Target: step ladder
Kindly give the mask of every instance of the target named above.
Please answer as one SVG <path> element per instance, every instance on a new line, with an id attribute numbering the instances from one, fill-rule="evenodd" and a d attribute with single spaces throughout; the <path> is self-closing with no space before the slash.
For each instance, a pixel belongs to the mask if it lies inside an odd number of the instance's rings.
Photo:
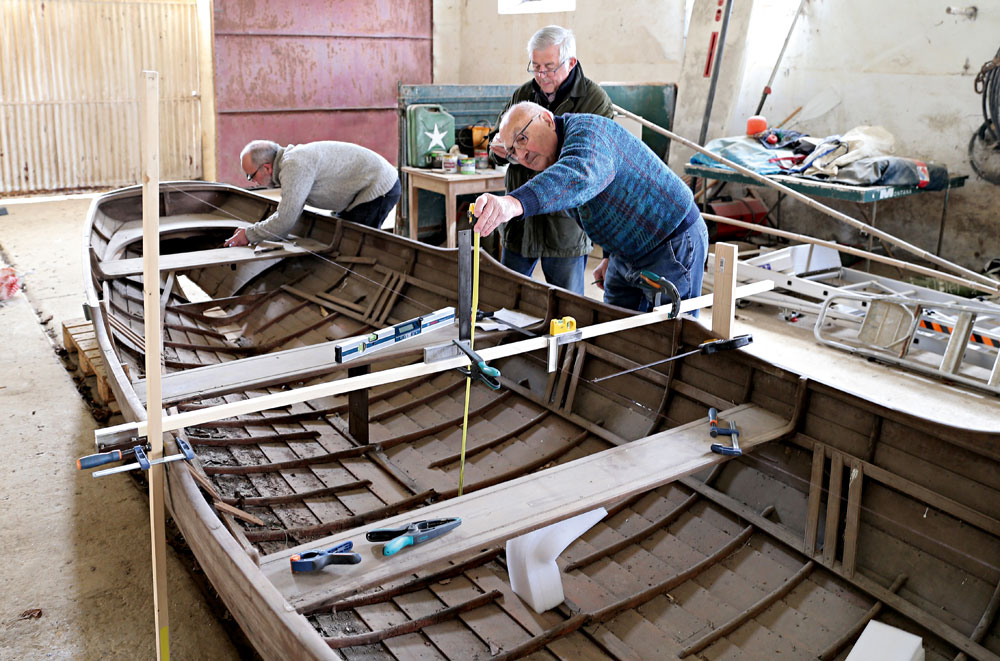
<path id="1" fill-rule="evenodd" d="M 775 283 L 774 290 L 750 297 L 752 301 L 794 311 L 815 314 L 814 336 L 820 343 L 939 378 L 1000 395 L 1000 350 L 1000 304 L 969 299 L 893 279 L 843 267 L 836 250 L 816 245 L 796 245 L 765 253 L 739 263 L 737 273 L 738 282 L 769 279 Z M 705 282 L 712 282 L 710 272 Z"/>

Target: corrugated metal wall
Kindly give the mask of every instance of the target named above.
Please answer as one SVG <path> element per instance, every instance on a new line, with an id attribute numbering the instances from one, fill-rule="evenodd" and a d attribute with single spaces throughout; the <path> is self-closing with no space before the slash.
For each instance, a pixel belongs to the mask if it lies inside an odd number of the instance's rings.
<path id="1" fill-rule="evenodd" d="M 0 5 L 0 194 L 23 193 L 121 186 L 139 182 L 138 83 L 143 68 L 160 71 L 161 179 L 200 179 L 202 170 L 197 11 L 196 0 L 125 2 L 118 0 L 1 0 Z"/>
<path id="2" fill-rule="evenodd" d="M 396 81 L 408 84 L 430 83 L 432 74 L 432 0 L 216 0 L 214 18 L 218 172 L 220 181 L 247 185 L 237 158 L 242 147 L 252 139 L 268 139 L 284 144 L 332 139 L 357 143 L 378 152 L 394 164 L 397 160 Z"/>

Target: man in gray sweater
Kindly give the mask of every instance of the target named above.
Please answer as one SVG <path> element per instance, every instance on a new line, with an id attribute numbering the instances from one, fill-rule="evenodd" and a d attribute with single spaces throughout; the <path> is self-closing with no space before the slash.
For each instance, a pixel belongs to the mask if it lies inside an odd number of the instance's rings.
<path id="1" fill-rule="evenodd" d="M 243 246 L 265 240 L 281 240 L 290 232 L 301 214 L 305 204 L 333 211 L 344 219 L 375 228 L 379 227 L 400 198 L 401 188 L 397 171 L 385 158 L 370 150 L 355 144 L 333 141 L 324 141 L 283 147 L 271 141 L 255 140 L 246 145 L 241 152 L 241 166 L 249 181 L 263 187 L 281 187 L 283 192 L 276 213 L 246 229 L 240 228 L 225 242 L 226 246 Z"/>

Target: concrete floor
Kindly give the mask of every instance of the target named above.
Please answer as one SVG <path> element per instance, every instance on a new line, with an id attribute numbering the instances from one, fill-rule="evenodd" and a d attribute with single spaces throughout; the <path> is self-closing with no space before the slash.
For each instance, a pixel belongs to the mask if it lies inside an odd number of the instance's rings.
<path id="1" fill-rule="evenodd" d="M 148 500 L 127 475 L 96 479 L 75 469 L 75 459 L 94 450 L 93 432 L 98 426 L 55 350 L 61 343 L 61 322 L 82 316 L 82 228 L 90 197 L 42 201 L 1 201 L 9 213 L 0 217 L 0 260 L 14 267 L 25 283 L 25 291 L 0 306 L 0 450 L 6 459 L 0 490 L 0 641 L 0 659 L 155 659 Z M 238 654 L 179 557 L 169 549 L 168 565 L 169 637 L 174 659 L 239 659 Z M 34 609 L 42 611 L 37 619 L 21 615 Z"/>
<path id="2" fill-rule="evenodd" d="M 27 289 L 0 307 L 0 418 L 3 422 L 0 448 L 7 459 L 5 476 L 0 485 L 0 557 L 6 559 L 0 571 L 0 658 L 136 659 L 154 657 L 154 633 L 149 555 L 148 508 L 146 497 L 126 475 L 95 480 L 75 470 L 75 458 L 93 451 L 93 432 L 97 425 L 54 349 L 61 344 L 61 322 L 82 316 L 81 232 L 90 196 L 68 198 L 2 201 L 9 214 L 0 216 L 0 260 L 15 267 Z M 755 340 L 746 350 L 771 362 L 856 393 L 872 401 L 974 428 L 1000 430 L 1000 404 L 996 398 L 904 373 L 815 344 L 809 323 L 788 324 L 771 308 L 753 307 L 738 311 L 735 333 L 753 333 Z M 240 657 L 173 550 L 169 561 L 170 641 L 175 659 L 235 659 Z M 42 610 L 38 620 L 21 616 L 32 609 Z M 600 298 L 600 291 L 591 286 L 588 294 Z M 711 315 L 702 313 L 702 323 L 709 324 Z"/>

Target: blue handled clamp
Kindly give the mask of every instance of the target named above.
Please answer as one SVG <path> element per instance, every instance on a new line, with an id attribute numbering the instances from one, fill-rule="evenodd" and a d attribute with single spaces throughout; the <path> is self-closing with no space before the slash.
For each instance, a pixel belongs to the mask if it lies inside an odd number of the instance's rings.
<path id="1" fill-rule="evenodd" d="M 742 452 L 738 442 L 739 432 L 735 426 L 735 422 L 731 420 L 729 423 L 729 430 L 718 430 L 724 432 L 731 437 L 732 445 L 728 446 L 716 443 L 713 443 L 710 448 L 713 453 L 729 456 L 741 456 Z"/>
<path id="2" fill-rule="evenodd" d="M 485 361 L 473 350 L 469 347 L 467 342 L 456 340 L 452 341 L 471 360 L 471 365 L 466 368 L 455 368 L 465 377 L 481 381 L 490 388 L 494 390 L 500 389 L 501 385 L 498 377 L 502 374 L 498 369 L 488 366 Z"/>
<path id="3" fill-rule="evenodd" d="M 440 536 L 452 530 L 461 524 L 461 518 L 456 517 L 442 519 L 417 521 L 397 528 L 371 530 L 366 535 L 366 539 L 370 542 L 386 542 L 383 547 L 383 555 L 388 556 L 393 555 L 407 546 L 419 544 Z"/>
<path id="4" fill-rule="evenodd" d="M 352 552 L 353 542 L 348 541 L 325 550 L 310 551 L 290 556 L 291 572 L 298 573 L 316 572 L 330 564 L 359 564 L 362 559 L 360 555 Z"/>

